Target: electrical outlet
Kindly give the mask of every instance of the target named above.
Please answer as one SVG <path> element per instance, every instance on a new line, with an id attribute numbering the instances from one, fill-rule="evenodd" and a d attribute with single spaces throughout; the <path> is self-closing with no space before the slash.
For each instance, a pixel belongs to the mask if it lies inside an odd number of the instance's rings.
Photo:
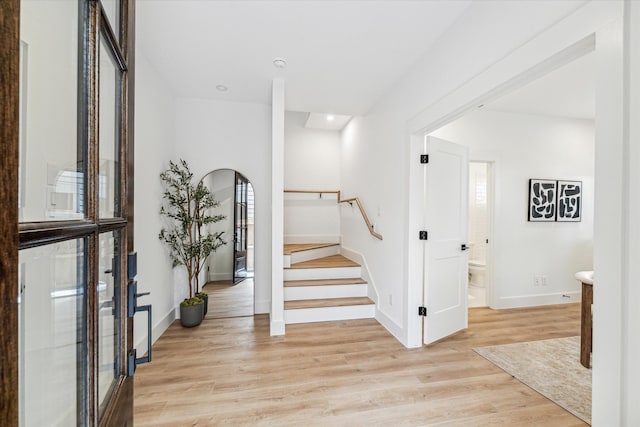
<path id="1" fill-rule="evenodd" d="M 541 276 L 541 284 L 542 286 L 546 286 L 548 285 L 547 281 L 547 277 L 545 276 Z"/>
<path id="2" fill-rule="evenodd" d="M 389 304 L 391 307 L 393 302 L 392 299 L 392 294 L 389 294 L 388 298 L 389 302 Z"/>
<path id="3" fill-rule="evenodd" d="M 534 276 L 534 286 L 540 286 L 541 282 L 541 280 L 540 276 L 536 276 L 538 275 Z"/>

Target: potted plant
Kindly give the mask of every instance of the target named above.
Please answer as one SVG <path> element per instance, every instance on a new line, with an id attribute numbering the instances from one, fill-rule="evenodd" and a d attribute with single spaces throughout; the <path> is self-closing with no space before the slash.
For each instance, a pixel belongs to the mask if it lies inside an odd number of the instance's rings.
<path id="1" fill-rule="evenodd" d="M 195 296 L 203 300 L 204 305 L 203 312 L 204 310 L 204 315 L 206 315 L 208 311 L 208 294 L 202 290 L 199 292 L 197 292 Z"/>
<path id="2" fill-rule="evenodd" d="M 204 317 L 204 301 L 196 296 L 191 298 L 185 298 L 180 304 L 180 319 L 182 327 L 193 327 L 199 325 L 202 321 Z"/>
<path id="3" fill-rule="evenodd" d="M 213 194 L 201 181 L 196 184 L 193 183 L 193 174 L 189 169 L 187 162 L 181 159 L 179 163 L 169 162 L 169 168 L 159 175 L 165 186 L 163 196 L 164 202 L 159 213 L 168 220 L 168 228 L 162 228 L 158 238 L 168 246 L 173 268 L 183 265 L 187 272 L 189 295 L 180 305 L 180 314 L 182 326 L 191 327 L 200 324 L 204 315 L 204 299 L 206 294 L 199 291 L 199 277 L 207 257 L 221 246 L 227 244 L 222 237 L 224 232 L 211 232 L 207 229 L 209 225 L 225 219 L 225 215 L 211 215 L 211 209 L 220 205 L 215 199 Z"/>

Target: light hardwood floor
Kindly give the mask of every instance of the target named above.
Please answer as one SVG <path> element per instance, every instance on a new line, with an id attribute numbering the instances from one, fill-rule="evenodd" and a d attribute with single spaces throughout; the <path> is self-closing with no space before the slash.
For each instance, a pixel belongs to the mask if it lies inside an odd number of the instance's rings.
<path id="1" fill-rule="evenodd" d="M 470 309 L 470 328 L 428 347 L 410 350 L 405 348 L 373 319 L 307 324 L 287 325 L 285 337 L 270 337 L 268 316 L 205 320 L 198 328 L 184 329 L 175 322 L 154 345 L 153 363 L 138 366 L 135 378 L 135 426 L 417 426 L 436 425 L 459 426 L 581 426 L 586 424 L 473 352 L 472 347 L 579 335 L 580 305 L 570 305 L 496 311 L 484 308 Z"/>
<path id="2" fill-rule="evenodd" d="M 207 319 L 252 316 L 254 313 L 254 278 L 248 278 L 235 285 L 231 281 L 209 282 L 202 289 L 209 295 L 208 300 L 208 312 L 206 316 Z"/>

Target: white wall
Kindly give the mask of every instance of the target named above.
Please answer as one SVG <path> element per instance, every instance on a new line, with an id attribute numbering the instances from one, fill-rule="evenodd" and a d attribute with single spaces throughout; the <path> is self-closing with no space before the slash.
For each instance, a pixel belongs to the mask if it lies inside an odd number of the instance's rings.
<path id="1" fill-rule="evenodd" d="M 494 229 L 492 243 L 494 281 L 491 307 L 503 308 L 554 303 L 575 302 L 580 301 L 580 284 L 573 278 L 576 271 L 593 269 L 592 254 L 594 186 L 594 126 L 592 121 L 556 118 L 522 114 L 513 114 L 489 111 L 476 111 L 436 131 L 431 135 L 470 147 L 470 160 L 494 160 L 495 194 Z M 583 182 L 582 222 L 527 222 L 528 178 L 574 180 Z M 534 275 L 546 277 L 547 286 L 534 286 Z"/>
<path id="2" fill-rule="evenodd" d="M 409 178 L 420 174 L 409 155 L 418 155 L 422 132 L 432 131 L 458 117 L 475 105 L 489 100 L 500 89 L 518 82 L 520 77 L 537 71 L 537 65 L 595 33 L 599 63 L 597 98 L 599 119 L 596 120 L 596 166 L 597 186 L 604 192 L 614 192 L 612 196 L 600 197 L 596 188 L 594 224 L 594 266 L 598 279 L 607 286 L 597 302 L 594 290 L 594 316 L 596 320 L 594 327 L 593 417 L 594 425 L 622 425 L 622 418 L 632 426 L 638 418 L 638 407 L 633 399 L 640 392 L 638 370 L 628 366 L 638 353 L 638 341 L 629 331 L 635 318 L 631 307 L 628 316 L 621 314 L 623 297 L 637 295 L 630 283 L 631 278 L 620 274 L 623 264 L 617 254 L 626 259 L 637 253 L 637 248 L 622 244 L 630 227 L 618 221 L 624 206 L 619 196 L 623 189 L 631 190 L 630 173 L 637 168 L 637 162 L 630 163 L 627 169 L 621 149 L 623 98 L 637 89 L 635 76 L 621 83 L 622 69 L 619 52 L 625 44 L 619 30 L 608 31 L 609 25 L 622 17 L 622 0 L 581 2 L 474 2 L 466 13 L 412 71 L 381 100 L 367 117 L 351 123 L 349 133 L 366 136 L 352 141 L 357 146 L 372 145 L 372 150 L 344 167 L 355 168 L 368 163 L 389 179 L 398 180 L 398 170 L 405 190 L 391 197 L 385 192 L 375 195 L 371 203 L 384 207 L 403 206 L 398 222 L 403 222 L 404 244 L 384 242 L 389 259 L 386 268 L 395 269 L 398 263 L 405 266 L 394 271 L 395 282 L 384 283 L 384 287 L 398 295 L 407 293 L 400 319 L 387 307 L 378 319 L 407 346 L 420 346 L 422 320 L 414 314 L 415 306 L 421 301 L 420 252 L 420 244 L 414 236 L 420 225 L 411 210 L 419 209 Z M 406 153 L 399 160 L 388 156 L 383 163 L 378 160 L 378 146 L 387 154 L 386 145 L 394 145 Z M 360 241 L 357 249 L 365 255 L 379 251 L 375 243 Z M 637 52 L 626 46 L 631 71 L 637 63 Z M 639 24 L 636 15 L 627 15 L 627 22 L 634 32 Z M 343 187 L 366 182 L 354 180 L 342 173 Z M 637 205 L 637 193 L 630 192 L 629 214 Z M 631 120 L 624 131 L 633 132 L 635 128 Z M 381 269 L 371 262 L 374 276 Z M 623 300 L 633 308 L 639 301 Z M 638 41 L 637 33 L 631 32 L 630 40 Z M 623 381 L 627 373 L 635 374 L 634 378 Z M 626 1 L 627 7 L 633 10 L 635 3 Z M 625 111 L 629 114 L 638 112 L 633 107 Z"/>
<path id="3" fill-rule="evenodd" d="M 135 119 L 135 150 L 134 215 L 135 219 L 134 238 L 135 250 L 138 254 L 138 292 L 152 292 L 138 301 L 140 305 L 153 304 L 153 342 L 159 337 L 175 318 L 174 311 L 174 293 L 173 274 L 167 250 L 158 239 L 158 234 L 163 225 L 159 212 L 162 201 L 163 188 L 159 176 L 167 167 L 169 160 L 174 160 L 175 110 L 175 100 L 167 84 L 159 75 L 140 50 L 136 54 Z M 135 315 L 134 341 L 140 357 L 146 350 L 146 338 L 147 334 L 145 313 Z"/>
<path id="4" fill-rule="evenodd" d="M 195 177 L 199 179 L 211 171 L 219 169 L 235 169 L 250 180 L 255 192 L 255 295 L 255 313 L 269 313 L 271 289 L 271 160 L 271 107 L 267 105 L 240 103 L 198 99 L 177 99 L 176 108 L 175 159 L 182 158 L 188 162 Z M 186 289 L 186 282 L 181 286 L 184 274 L 176 275 L 176 284 L 181 289 Z"/>
<path id="5" fill-rule="evenodd" d="M 340 151 L 341 139 L 340 132 L 305 128 L 308 113 L 294 112 L 288 111 L 285 116 L 284 189 L 305 190 L 340 190 Z M 340 227 L 339 207 L 335 195 L 326 195 L 321 199 L 318 194 L 295 194 L 287 193 L 284 202 L 284 242 L 298 242 L 339 241 Z"/>
<path id="6" fill-rule="evenodd" d="M 383 236 L 383 240 L 376 239 L 369 232 L 357 208 L 346 205 L 341 205 L 341 233 L 343 246 L 362 254 L 370 268 L 370 275 L 374 278 L 379 297 L 377 318 L 398 338 L 402 336 L 404 310 L 405 288 L 403 281 L 404 272 L 404 227 L 405 209 L 404 204 L 405 180 L 405 153 L 397 134 L 402 134 L 404 127 L 399 117 L 391 115 L 382 116 L 375 114 L 364 117 L 354 117 L 343 131 L 341 167 L 342 190 L 346 197 L 355 196 L 359 197 L 375 230 Z"/>
<path id="7" fill-rule="evenodd" d="M 203 178 L 205 184 L 214 194 L 215 200 L 221 204 L 216 208 L 212 209 L 212 215 L 224 215 L 225 219 L 210 225 L 209 231 L 212 233 L 223 232 L 223 239 L 228 243 L 220 247 L 212 254 L 208 258 L 206 262 L 208 269 L 205 273 L 205 281 L 233 280 L 233 263 L 234 249 L 233 245 L 234 229 L 233 223 L 234 217 L 235 171 L 227 169 L 213 171 Z"/>

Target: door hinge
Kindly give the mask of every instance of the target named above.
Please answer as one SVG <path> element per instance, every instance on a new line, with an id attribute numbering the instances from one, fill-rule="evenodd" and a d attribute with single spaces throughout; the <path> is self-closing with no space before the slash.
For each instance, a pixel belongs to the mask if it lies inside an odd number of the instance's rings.
<path id="1" fill-rule="evenodd" d="M 419 231 L 419 240 L 428 240 L 428 232 L 424 230 L 420 230 L 422 231 Z"/>
<path id="2" fill-rule="evenodd" d="M 427 154 L 421 154 L 420 157 L 420 163 L 423 164 L 428 164 L 429 162 L 429 155 Z"/>
<path id="3" fill-rule="evenodd" d="M 421 307 L 418 307 L 418 315 L 426 317 L 427 315 L 427 308 L 423 306 L 419 306 Z"/>

